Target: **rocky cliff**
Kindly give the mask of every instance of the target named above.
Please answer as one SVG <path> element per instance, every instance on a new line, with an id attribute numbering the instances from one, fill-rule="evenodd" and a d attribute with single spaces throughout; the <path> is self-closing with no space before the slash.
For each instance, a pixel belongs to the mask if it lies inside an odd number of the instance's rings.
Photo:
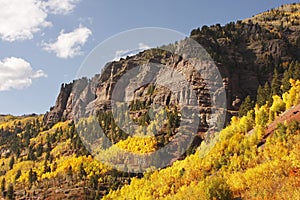
<path id="1" fill-rule="evenodd" d="M 284 7 L 268 12 L 243 21 L 233 22 L 222 26 L 218 24 L 210 27 L 205 26 L 192 31 L 190 38 L 196 41 L 203 46 L 210 55 L 216 64 L 221 74 L 223 80 L 223 84 L 217 87 L 225 87 L 227 97 L 227 109 L 233 115 L 238 109 L 243 99 L 249 94 L 252 99 L 256 98 L 257 90 L 258 86 L 271 81 L 275 68 L 281 75 L 285 70 L 285 64 L 293 61 L 297 61 L 300 56 L 300 26 L 296 23 L 280 23 L 281 18 L 279 16 L 286 12 L 289 8 Z M 96 75 L 91 79 L 82 78 L 71 83 L 62 85 L 55 106 L 46 113 L 44 117 L 44 122 L 50 126 L 61 120 L 72 119 L 77 116 L 84 116 L 100 110 L 107 110 L 111 108 L 110 102 L 113 90 L 117 81 L 127 72 L 135 67 L 155 63 L 165 65 L 177 70 L 182 71 L 195 90 L 200 108 L 202 119 L 209 117 L 209 109 L 211 101 L 205 81 L 201 77 L 194 73 L 194 69 L 192 65 L 181 57 L 158 49 L 149 49 L 134 56 L 107 64 L 101 75 Z M 144 104 L 153 103 L 158 103 L 164 105 L 170 105 L 186 95 L 183 87 L 175 94 L 162 87 L 152 96 L 147 95 L 150 85 L 148 84 L 133 91 L 135 100 L 138 100 Z M 148 73 L 154 73 L 150 70 L 145 69 L 139 74 Z M 163 75 L 165 79 L 168 79 L 167 75 Z M 267 23 L 269 19 L 272 23 Z M 163 74 L 163 70 L 158 73 Z M 294 17 L 294 15 L 285 17 Z"/>

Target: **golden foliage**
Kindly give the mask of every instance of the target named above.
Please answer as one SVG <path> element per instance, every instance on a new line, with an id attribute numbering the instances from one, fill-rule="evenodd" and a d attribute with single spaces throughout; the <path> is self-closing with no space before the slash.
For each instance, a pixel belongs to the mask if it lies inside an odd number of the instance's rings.
<path id="1" fill-rule="evenodd" d="M 299 102 L 300 86 L 300 81 L 291 81 L 292 87 L 282 98 L 278 96 L 273 97 L 273 103 L 269 108 L 267 104 L 260 107 L 256 106 L 254 111 L 250 111 L 245 117 L 239 118 L 233 117 L 230 125 L 217 134 L 215 138 L 209 144 L 202 143 L 196 154 L 192 155 L 181 161 L 177 161 L 170 167 L 146 175 L 141 179 L 134 178 L 131 183 L 116 191 L 111 191 L 108 195 L 104 197 L 105 200 L 116 199 L 231 199 L 234 197 L 239 197 L 245 199 L 299 199 L 300 195 L 300 154 L 299 150 L 300 146 L 300 124 L 284 125 L 280 128 L 276 129 L 274 134 L 268 138 L 264 144 L 260 143 L 265 134 L 265 129 L 271 121 L 269 120 L 270 116 L 274 119 L 291 106 L 295 105 Z"/>
<path id="2" fill-rule="evenodd" d="M 155 138 L 156 137 L 129 137 L 125 140 L 122 140 L 115 145 L 122 149 L 130 152 L 135 153 L 143 154 L 153 152 L 157 149 L 157 142 Z"/>

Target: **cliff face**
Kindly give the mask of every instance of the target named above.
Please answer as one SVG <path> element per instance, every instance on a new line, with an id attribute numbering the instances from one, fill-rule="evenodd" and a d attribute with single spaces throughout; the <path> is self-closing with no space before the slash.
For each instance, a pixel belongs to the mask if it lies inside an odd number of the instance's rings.
<path id="1" fill-rule="evenodd" d="M 92 91 L 94 90 L 91 83 L 94 79 L 93 80 L 89 80 L 85 78 L 75 80 L 71 83 L 67 84 L 62 84 L 61 87 L 60 92 L 55 103 L 54 107 L 50 108 L 50 111 L 44 115 L 44 123 L 51 126 L 60 121 L 63 121 L 68 119 L 72 119 L 75 114 L 82 115 L 85 111 L 87 106 L 91 101 L 95 99 L 95 95 Z M 98 76 L 93 77 L 96 79 Z"/>
<path id="2" fill-rule="evenodd" d="M 265 26 L 263 22 L 254 17 L 245 21 L 239 21 L 236 23 L 229 23 L 223 27 L 216 25 L 209 27 L 205 26 L 200 29 L 192 30 L 190 38 L 195 40 L 205 48 L 214 60 L 223 78 L 223 84 L 217 87 L 225 86 L 227 98 L 227 109 L 233 113 L 237 111 L 243 99 L 248 95 L 255 99 L 258 86 L 271 81 L 275 69 L 282 74 L 285 69 L 284 64 L 298 59 L 300 55 L 300 26 L 297 24 L 285 24 L 273 27 Z M 179 71 L 183 71 L 196 92 L 201 113 L 203 119 L 209 116 L 210 97 L 204 83 L 202 78 L 197 76 L 194 72 L 193 66 L 178 56 L 165 52 L 153 49 L 142 52 L 137 55 L 108 64 L 101 75 L 96 75 L 90 80 L 83 78 L 68 84 L 63 84 L 55 105 L 44 117 L 44 122 L 50 126 L 61 120 L 72 119 L 76 116 L 84 116 L 102 110 L 106 110 L 111 108 L 110 102 L 113 89 L 117 81 L 128 71 L 138 66 L 146 65 L 149 63 L 156 63 L 168 66 Z M 164 88 L 162 88 L 152 96 L 147 95 L 150 86 L 146 85 L 134 91 L 134 99 L 138 100 L 145 104 L 150 103 L 158 103 L 164 105 L 170 105 L 186 95 L 183 87 L 175 94 Z M 163 71 L 159 71 L 158 74 L 167 80 L 169 75 Z M 146 68 L 139 73 L 141 74 L 154 73 Z M 140 80 L 146 80 L 146 76 Z"/>
<path id="3" fill-rule="evenodd" d="M 62 84 L 60 90 L 60 92 L 58 96 L 56 101 L 55 106 L 51 107 L 49 112 L 47 112 L 44 116 L 44 120 L 43 118 L 44 123 L 51 126 L 62 119 L 63 114 L 66 109 L 67 103 L 71 93 L 73 85 L 72 83 L 68 84 Z"/>

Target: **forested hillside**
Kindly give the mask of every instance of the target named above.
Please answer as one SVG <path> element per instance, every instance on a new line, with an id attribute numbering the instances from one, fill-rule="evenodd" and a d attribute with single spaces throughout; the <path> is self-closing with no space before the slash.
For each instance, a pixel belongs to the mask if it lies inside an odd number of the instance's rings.
<path id="1" fill-rule="evenodd" d="M 222 26 L 218 24 L 195 29 L 191 33 L 190 38 L 202 45 L 216 64 L 222 77 L 222 83 L 215 83 L 215 87 L 224 87 L 226 92 L 226 117 L 224 127 L 220 132 L 207 125 L 211 115 L 211 102 L 206 83 L 189 63 L 179 56 L 158 48 L 146 50 L 134 56 L 108 63 L 101 74 L 95 75 L 92 79 L 82 78 L 67 84 L 63 84 L 54 106 L 44 115 L 30 115 L 22 116 L 0 115 L 0 199 L 132 199 L 221 199 L 300 199 L 300 59 L 300 3 L 270 10 L 243 21 L 232 22 Z M 176 137 L 177 141 L 184 140 L 185 135 L 178 136 L 183 111 L 176 103 L 187 94 L 184 90 L 174 94 L 165 87 L 153 84 L 145 85 L 134 92 L 134 97 L 128 106 L 130 111 L 125 111 L 125 105 L 117 110 L 125 117 L 115 119 L 111 106 L 112 91 L 115 84 L 127 71 L 137 66 L 151 62 L 158 63 L 184 72 L 190 84 L 195 88 L 200 111 L 199 116 L 200 120 L 195 137 L 188 148 L 183 148 L 179 145 L 172 147 L 179 160 L 148 159 L 152 166 L 145 170 L 141 170 L 142 165 L 127 165 L 129 158 L 121 154 L 120 150 L 140 155 L 148 155 L 170 143 Z M 90 152 L 85 144 L 95 140 L 95 122 L 102 128 L 107 140 L 97 140 L 96 150 L 103 162 Z M 134 136 L 127 134 L 120 126 L 131 128 L 127 123 L 130 119 L 141 127 Z M 149 111 L 151 104 L 161 104 L 164 109 L 155 112 L 151 118 Z M 75 123 L 74 119 L 78 116 L 87 116 L 92 112 L 95 118 L 87 117 Z M 105 162 L 117 162 L 119 171 Z M 168 44 L 168 48 L 175 48 L 177 44 Z M 219 127 L 224 125 L 220 122 Z"/>
<path id="2" fill-rule="evenodd" d="M 300 95 L 300 81 L 295 81 L 291 79 L 292 88 L 281 96 L 276 95 L 272 97 L 274 103 L 267 102 L 260 106 L 257 103 L 254 108 L 248 111 L 246 115 L 242 117 L 233 117 L 229 125 L 216 136 L 214 142 L 207 143 L 203 142 L 195 154 L 189 156 L 184 160 L 175 162 L 172 166 L 162 170 L 147 174 L 141 179 L 136 178 L 132 179 L 131 183 L 116 191 L 112 191 L 103 199 L 218 199 L 222 200 L 238 198 L 247 199 L 300 199 L 300 155 L 299 151 L 300 139 L 299 105 Z M 288 111 L 293 108 L 298 107 L 293 119 Z M 266 131 L 273 126 L 273 121 L 279 118 L 284 119 L 276 122 L 276 127 L 270 131 Z M 216 145 L 207 153 L 210 145 Z"/>

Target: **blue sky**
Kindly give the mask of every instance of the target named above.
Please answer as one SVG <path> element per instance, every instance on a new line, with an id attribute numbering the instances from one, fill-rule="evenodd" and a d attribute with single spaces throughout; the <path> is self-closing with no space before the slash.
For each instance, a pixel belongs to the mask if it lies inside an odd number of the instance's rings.
<path id="1" fill-rule="evenodd" d="M 231 0 L 227 1 L 221 0 L 212 0 L 208 1 L 192 0 L 181 1 L 175 0 L 153 0 L 149 1 L 141 0 L 13 0 L 0 0 L 0 113 L 17 115 L 33 113 L 45 113 L 54 104 L 60 88 L 61 83 L 69 82 L 75 79 L 79 69 L 86 56 L 101 42 L 121 32 L 136 28 L 151 27 L 158 27 L 171 29 L 188 35 L 192 29 L 206 25 L 210 25 L 218 23 L 224 24 L 228 22 L 243 19 L 283 4 L 296 2 L 294 1 L 281 1 L 277 0 L 267 1 L 256 0 L 246 1 Z M 120 45 L 120 52 L 126 50 Z"/>

